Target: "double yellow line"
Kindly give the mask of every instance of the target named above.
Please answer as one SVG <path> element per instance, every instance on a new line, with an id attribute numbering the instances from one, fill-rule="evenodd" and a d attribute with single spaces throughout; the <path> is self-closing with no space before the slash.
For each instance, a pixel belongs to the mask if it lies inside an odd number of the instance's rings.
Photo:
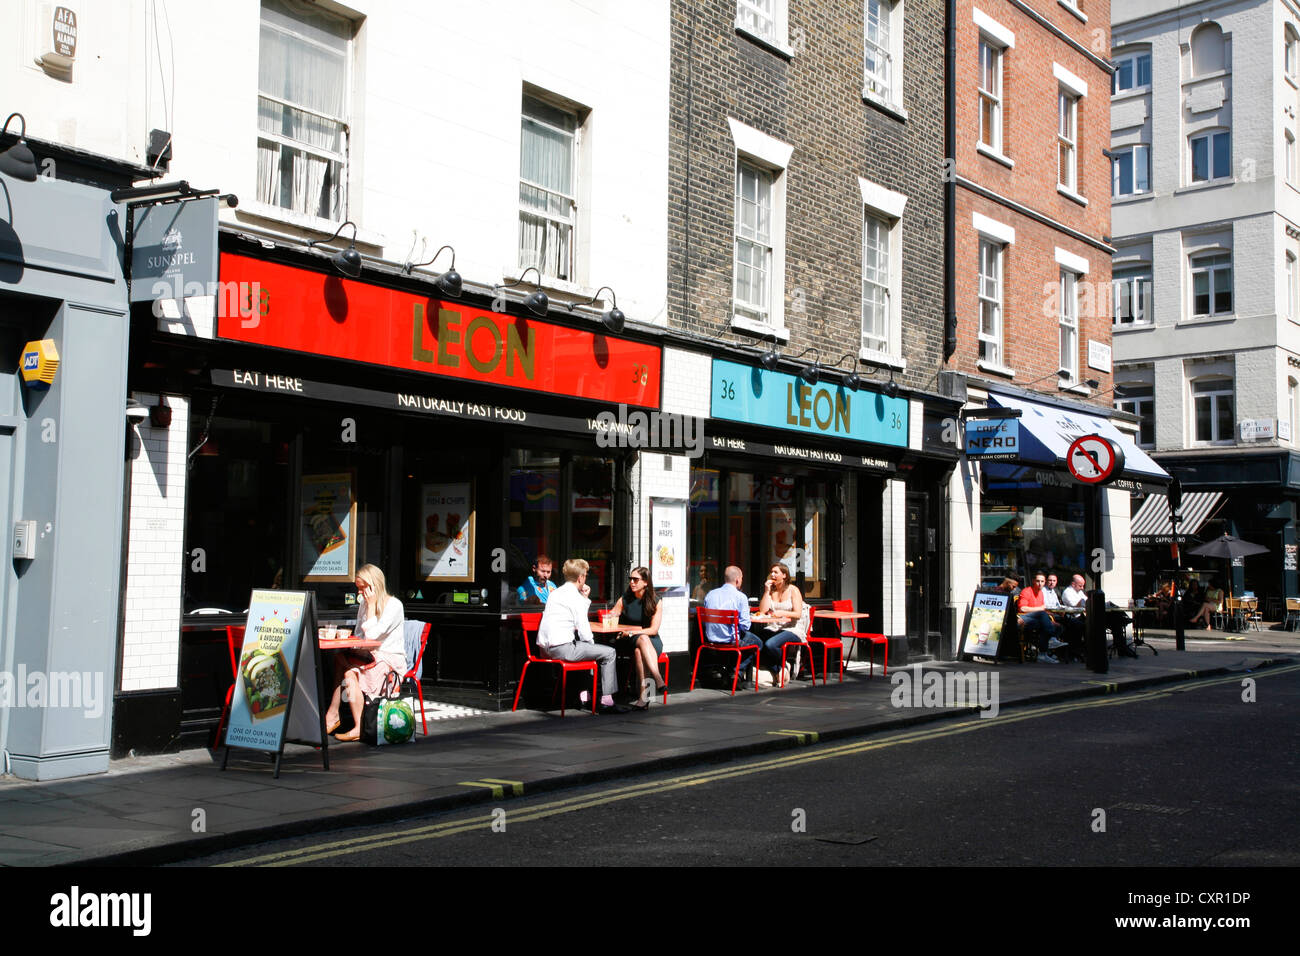
<path id="1" fill-rule="evenodd" d="M 918 743 L 1079 710 L 1144 702 L 1227 683 L 1239 683 L 1246 677 L 1274 676 L 1300 671 L 1300 663 L 1245 675 L 1239 674 L 1197 680 L 1117 697 L 1088 698 L 1029 708 L 989 719 L 976 718 L 890 734 L 856 742 L 804 751 L 683 775 L 625 785 L 595 793 L 571 796 L 510 812 L 506 824 L 514 825 L 651 795 L 656 795 L 754 774 L 782 770 L 822 760 L 851 756 L 906 744 Z M 325 843 L 233 861 L 220 866 L 286 866 L 307 864 L 342 856 L 480 830 L 490 831 L 499 818 L 492 812 L 456 820 Z M 817 741 L 816 733 L 805 731 L 777 731 L 811 743 Z M 1117 685 L 1106 684 L 1108 695 Z"/>

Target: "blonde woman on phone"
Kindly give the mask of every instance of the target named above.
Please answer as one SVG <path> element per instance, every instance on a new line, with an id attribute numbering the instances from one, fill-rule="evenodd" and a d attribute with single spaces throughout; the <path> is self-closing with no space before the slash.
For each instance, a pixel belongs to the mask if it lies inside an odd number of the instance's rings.
<path id="1" fill-rule="evenodd" d="M 379 640 L 384 643 L 372 653 L 363 652 L 344 673 L 340 684 L 335 689 L 325 717 L 327 733 L 333 733 L 340 725 L 339 711 L 342 688 L 347 688 L 354 725 L 350 731 L 337 737 L 341 741 L 359 741 L 364 700 L 381 693 L 385 679 L 389 673 L 396 672 L 399 678 L 407 669 L 404 634 L 404 609 L 399 599 L 387 593 L 385 575 L 376 565 L 366 564 L 357 571 L 354 583 L 358 592 L 358 610 L 355 635 L 366 640 Z"/>
<path id="2" fill-rule="evenodd" d="M 774 677 L 781 658 L 781 648 L 785 643 L 805 641 L 808 624 L 807 610 L 799 590 L 792 582 L 789 570 L 784 564 L 776 563 L 771 567 L 758 608 L 758 614 L 768 614 L 776 619 L 776 624 L 766 626 L 767 636 L 764 641 L 763 655 Z"/>

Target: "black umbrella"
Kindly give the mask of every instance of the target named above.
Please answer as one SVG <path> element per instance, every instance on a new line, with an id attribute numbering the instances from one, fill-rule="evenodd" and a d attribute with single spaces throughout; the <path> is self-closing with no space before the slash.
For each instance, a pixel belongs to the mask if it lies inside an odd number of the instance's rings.
<path id="1" fill-rule="evenodd" d="M 1229 534 L 1225 534 L 1208 543 L 1197 547 L 1189 549 L 1189 553 L 1199 555 L 1229 559 L 1268 552 L 1269 548 L 1244 541 Z"/>
<path id="2" fill-rule="evenodd" d="M 1227 594 L 1232 595 L 1231 576 L 1231 561 L 1235 558 L 1269 552 L 1269 548 L 1244 541 L 1229 534 L 1225 534 L 1209 542 L 1195 548 L 1189 549 L 1189 553 L 1203 556 L 1223 558 L 1229 560 L 1227 584 Z"/>

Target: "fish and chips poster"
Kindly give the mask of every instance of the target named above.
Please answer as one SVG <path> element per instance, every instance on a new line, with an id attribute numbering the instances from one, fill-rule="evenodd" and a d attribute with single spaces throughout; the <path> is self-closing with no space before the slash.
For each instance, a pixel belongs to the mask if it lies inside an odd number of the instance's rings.
<path id="1" fill-rule="evenodd" d="M 651 581 L 654 588 L 684 588 L 686 583 L 686 504 L 685 500 L 652 498 L 650 504 L 651 548 Z"/>
<path id="2" fill-rule="evenodd" d="M 301 485 L 302 516 L 301 529 L 301 544 L 305 582 L 352 582 L 355 572 L 355 525 L 356 509 L 353 494 L 354 477 L 352 473 L 318 475 L 303 475 Z"/>
<path id="3" fill-rule="evenodd" d="M 426 484 L 421 487 L 419 568 L 422 580 L 459 581 L 472 581 L 474 574 L 475 519 L 472 482 Z"/>

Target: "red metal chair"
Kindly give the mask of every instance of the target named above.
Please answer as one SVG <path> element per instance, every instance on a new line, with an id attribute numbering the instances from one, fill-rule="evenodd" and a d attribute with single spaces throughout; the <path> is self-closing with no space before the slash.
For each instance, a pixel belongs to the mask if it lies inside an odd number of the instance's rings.
<path id="1" fill-rule="evenodd" d="M 739 679 L 739 665 L 743 657 L 743 651 L 756 650 L 754 682 L 754 690 L 758 689 L 758 655 L 761 651 L 761 643 L 754 643 L 754 637 L 747 638 L 752 643 L 742 644 L 739 634 L 739 615 L 737 610 L 711 609 L 700 607 L 697 612 L 700 644 L 696 652 L 690 687 L 690 691 L 694 689 L 701 652 L 706 649 L 719 652 L 737 654 L 737 664 L 733 677 L 732 695 L 734 696 Z M 709 642 L 704 632 L 706 625 L 711 623 L 728 625 L 732 630 L 733 642 L 725 644 Z"/>
<path id="2" fill-rule="evenodd" d="M 532 664 L 541 664 L 561 667 L 562 677 L 560 687 L 561 716 L 564 716 L 568 673 L 572 671 L 590 671 L 592 679 L 591 701 L 592 713 L 595 714 L 598 697 L 597 691 L 598 661 L 583 661 L 571 662 L 535 656 L 532 649 L 532 642 L 540 625 L 542 614 L 530 612 L 521 615 L 521 624 L 527 659 L 520 676 L 512 710 L 516 711 L 528 668 Z"/>
<path id="3" fill-rule="evenodd" d="M 222 744 L 222 733 L 226 726 L 232 705 L 233 695 L 237 683 L 238 667 L 238 659 L 245 634 L 245 626 L 228 625 L 226 629 L 232 676 L 232 683 L 228 690 L 214 740 L 214 749 Z"/>
<path id="4" fill-rule="evenodd" d="M 409 678 L 414 679 L 417 687 L 420 691 L 418 695 L 422 724 L 422 732 L 427 736 L 427 724 L 420 681 L 422 669 L 422 658 L 431 628 L 431 623 L 406 620 L 406 624 L 409 629 L 412 624 L 421 626 L 421 631 L 418 637 L 419 647 L 416 655 L 414 664 L 402 677 L 402 682 Z M 408 641 L 408 653 L 413 643 Z"/>
<path id="5" fill-rule="evenodd" d="M 666 652 L 661 652 L 658 658 L 657 662 L 664 679 L 663 698 L 663 703 L 667 704 L 668 694 L 669 670 L 669 658 Z"/>
<path id="6" fill-rule="evenodd" d="M 810 606 L 810 617 L 809 632 L 807 640 L 811 647 L 821 647 L 823 660 L 823 684 L 828 683 L 828 657 L 830 649 L 837 649 L 839 653 L 839 679 L 842 683 L 843 677 L 844 653 L 842 640 L 838 636 L 834 637 L 816 636 L 812 634 L 812 622 L 815 615 L 815 608 Z M 810 656 L 810 667 L 813 673 L 813 680 L 815 685 L 816 675 L 811 653 Z"/>
<path id="7" fill-rule="evenodd" d="M 851 639 L 855 641 L 854 648 L 857 640 L 863 640 L 871 643 L 871 675 L 874 676 L 874 651 L 876 645 L 883 645 L 883 676 L 888 677 L 887 665 L 888 661 L 888 638 L 882 633 L 872 633 L 859 631 L 855 629 L 845 630 L 841 626 L 840 635 L 842 639 Z M 854 609 L 851 600 L 837 600 L 833 602 L 833 610 L 853 613 Z"/>

